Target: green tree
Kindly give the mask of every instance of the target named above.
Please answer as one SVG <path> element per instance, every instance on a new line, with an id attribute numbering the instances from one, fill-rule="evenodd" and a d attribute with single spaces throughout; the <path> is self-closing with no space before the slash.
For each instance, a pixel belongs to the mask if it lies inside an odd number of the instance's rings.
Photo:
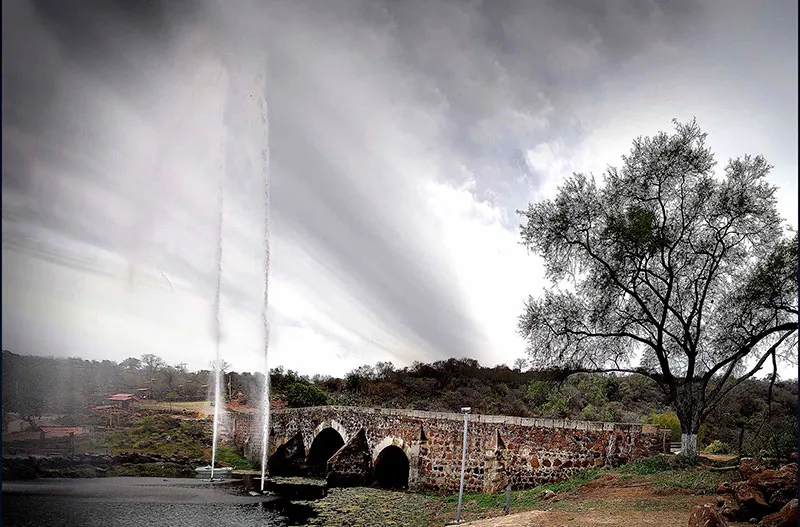
<path id="1" fill-rule="evenodd" d="M 721 177 L 714 177 L 715 158 L 705 144 L 706 137 L 694 120 L 684 125 L 675 121 L 675 133 L 635 139 L 630 155 L 623 157 L 621 170 L 609 167 L 600 185 L 590 176 L 574 173 L 559 189 L 557 196 L 520 211 L 526 221 L 521 230 L 524 244 L 543 258 L 551 286 L 539 299 L 530 298 L 518 324 L 528 343 L 533 366 L 575 372 L 630 372 L 653 378 L 675 409 L 681 424 L 683 453 L 696 456 L 698 431 L 705 418 L 734 388 L 757 373 L 768 361 L 776 372 L 778 357 L 796 361 L 797 299 L 797 234 L 788 235 L 776 208 L 776 188 L 765 180 L 771 168 L 761 156 L 731 159 Z"/>
<path id="2" fill-rule="evenodd" d="M 327 394 L 315 386 L 304 383 L 298 382 L 289 386 L 287 390 L 287 405 L 290 407 L 306 407 L 327 405 Z"/>
<path id="3" fill-rule="evenodd" d="M 142 368 L 146 371 L 147 375 L 151 378 L 155 375 L 155 373 L 161 369 L 166 366 L 166 364 L 163 359 L 153 354 L 143 354 L 140 363 Z"/>
<path id="4" fill-rule="evenodd" d="M 120 362 L 120 366 L 125 369 L 129 371 L 133 371 L 138 370 L 141 366 L 141 360 L 131 357 L 130 357 Z"/>
<path id="5" fill-rule="evenodd" d="M 671 429 L 671 441 L 679 440 L 681 436 L 681 425 L 677 415 L 671 411 L 661 413 L 657 413 L 653 412 L 647 419 L 651 424 L 657 424 L 662 429 Z"/>

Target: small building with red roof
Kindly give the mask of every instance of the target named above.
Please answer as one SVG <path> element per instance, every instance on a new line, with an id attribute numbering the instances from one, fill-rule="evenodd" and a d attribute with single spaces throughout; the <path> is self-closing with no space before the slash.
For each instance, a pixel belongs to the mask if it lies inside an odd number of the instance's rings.
<path id="1" fill-rule="evenodd" d="M 113 394 L 106 399 L 116 406 L 125 408 L 133 406 L 138 406 L 140 399 L 133 394 L 120 393 L 116 394 Z"/>

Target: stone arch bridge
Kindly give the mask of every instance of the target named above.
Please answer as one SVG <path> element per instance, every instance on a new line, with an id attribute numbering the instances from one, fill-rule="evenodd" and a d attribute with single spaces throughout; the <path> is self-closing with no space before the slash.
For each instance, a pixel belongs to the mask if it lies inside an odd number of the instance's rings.
<path id="1" fill-rule="evenodd" d="M 379 408 L 322 406 L 274 410 L 271 415 L 271 426 L 269 471 L 271 475 L 298 475 L 312 473 L 326 476 L 330 485 L 368 485 L 374 483 L 387 487 L 452 491 L 459 489 L 464 414 Z M 664 451 L 667 432 L 654 425 L 629 424 L 470 414 L 468 418 L 467 456 L 465 489 L 472 492 L 497 492 L 510 483 L 514 489 L 526 488 L 567 478 L 584 469 L 608 464 L 616 465 Z M 246 453 L 255 460 L 261 457 L 253 447 Z"/>

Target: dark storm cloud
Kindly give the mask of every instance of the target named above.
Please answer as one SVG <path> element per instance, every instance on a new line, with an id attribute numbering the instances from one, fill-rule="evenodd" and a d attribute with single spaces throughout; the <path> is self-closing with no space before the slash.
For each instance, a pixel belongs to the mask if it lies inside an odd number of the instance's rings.
<path id="1" fill-rule="evenodd" d="M 562 126 L 548 99 L 559 100 L 559 89 L 569 88 L 569 82 L 583 82 L 636 52 L 646 38 L 653 38 L 653 24 L 664 22 L 674 25 L 684 23 L 692 8 L 681 16 L 664 15 L 653 5 L 622 18 L 616 9 L 598 11 L 579 6 L 531 8 L 531 3 L 397 2 L 348 2 L 324 3 L 292 2 L 273 4 L 269 35 L 274 168 L 277 221 L 292 223 L 315 243 L 360 292 L 361 301 L 409 328 L 444 354 L 481 354 L 474 344 L 480 340 L 469 317 L 459 308 L 464 303 L 448 268 L 415 235 L 415 229 L 431 228 L 412 216 L 419 208 L 401 180 L 375 151 L 377 139 L 369 136 L 369 130 L 395 118 L 394 127 L 421 128 L 402 114 L 405 107 L 420 106 L 438 121 L 434 145 L 447 156 L 468 162 L 485 188 L 511 186 L 505 200 L 514 199 L 514 178 L 520 174 L 520 138 L 547 138 L 555 124 Z M 570 57 L 561 55 L 558 42 L 590 48 L 586 66 L 571 73 L 565 66 Z M 383 107 L 375 108 L 350 97 L 365 85 L 384 91 Z M 357 56 L 362 67 L 353 70 L 343 63 L 337 72 L 337 54 Z M 351 139 L 334 145 L 320 134 L 340 135 Z M 630 35 L 626 45 L 615 34 L 624 29 Z M 596 52 L 604 60 L 600 63 L 590 60 Z M 445 176 L 458 180 L 457 170 Z M 634 31 L 628 25 L 645 26 Z"/>
<path id="2" fill-rule="evenodd" d="M 232 2 L 92 2 L 83 9 L 68 9 L 64 2 L 4 2 L 3 43 L 3 188 L 14 191 L 13 199 L 4 197 L 4 223 L 32 223 L 67 237 L 123 254 L 146 254 L 145 259 L 209 292 L 213 285 L 214 181 L 203 167 L 214 164 L 211 139 L 198 146 L 171 129 L 161 116 L 186 103 L 169 91 L 182 83 L 204 86 L 204 77 L 191 81 L 196 63 L 185 63 L 197 29 L 230 59 L 269 62 L 269 88 L 275 276 L 312 283 L 313 277 L 282 256 L 282 246 L 300 245 L 326 274 L 314 293 L 320 306 L 333 306 L 331 296 L 345 292 L 349 300 L 373 313 L 389 331 L 433 358 L 468 355 L 491 361 L 491 343 L 467 306 L 468 284 L 461 283 L 442 241 L 441 227 L 426 201 L 425 182 L 460 184 L 474 179 L 476 197 L 510 210 L 523 206 L 544 177 L 526 166 L 525 151 L 555 138 L 568 147 L 582 141 L 582 110 L 600 99 L 594 88 L 661 46 L 682 48 L 697 40 L 713 15 L 710 4 L 690 1 L 384 1 L 243 1 Z M 226 197 L 242 225 L 258 225 L 260 200 L 253 164 L 231 165 Z M 251 307 L 258 269 L 249 269 L 248 280 L 226 282 L 226 292 L 233 301 Z M 226 123 L 233 138 L 249 126 L 247 113 L 232 103 Z M 181 130 L 201 129 L 214 121 L 199 110 L 184 113 L 197 121 L 175 125 Z M 225 235 L 231 246 L 246 248 L 253 238 L 234 226 Z M 161 150 L 183 151 L 171 169 L 157 170 Z M 17 227 L 14 249 L 35 245 L 26 229 Z M 63 251 L 49 256 L 79 267 L 93 265 L 78 256 L 64 260 Z M 198 172 L 193 177 L 174 174 L 180 169 Z M 510 214 L 506 220 L 512 229 L 518 220 Z M 487 269 L 486 281 L 500 279 Z M 247 85 L 234 85 L 244 97 Z M 61 251 L 39 245 L 38 251 Z"/>
<path id="3" fill-rule="evenodd" d="M 342 24 L 348 27 L 351 19 L 382 34 L 391 50 L 387 55 L 395 69 L 411 72 L 416 101 L 439 109 L 445 130 L 441 141 L 461 159 L 465 160 L 477 175 L 479 198 L 485 188 L 507 187 L 507 197 L 526 199 L 527 186 L 538 183 L 535 175 L 519 169 L 519 148 L 555 137 L 576 142 L 580 137 L 580 117 L 574 104 L 576 95 L 618 72 L 620 65 L 660 43 L 679 44 L 707 22 L 708 12 L 697 1 L 625 1 L 607 2 L 577 1 L 534 2 L 519 0 L 472 2 L 414 0 L 401 2 L 387 2 L 375 7 L 373 2 L 339 2 L 329 6 L 319 26 Z M 306 16 L 313 11 L 309 3 L 295 2 L 292 7 Z M 511 183 L 520 175 L 528 176 L 517 185 Z M 521 205 L 516 199 L 510 205 Z"/>

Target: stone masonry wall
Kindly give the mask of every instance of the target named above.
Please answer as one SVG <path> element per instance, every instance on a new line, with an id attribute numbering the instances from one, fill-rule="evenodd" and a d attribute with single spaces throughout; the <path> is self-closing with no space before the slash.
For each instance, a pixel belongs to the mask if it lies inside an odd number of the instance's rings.
<path id="1" fill-rule="evenodd" d="M 579 470 L 607 464 L 615 465 L 661 452 L 663 439 L 656 425 L 626 424 L 481 415 L 468 415 L 468 447 L 466 489 L 473 492 L 497 492 L 509 483 L 515 488 L 526 488 L 569 477 Z M 375 408 L 325 406 L 279 410 L 272 413 L 271 424 L 270 454 L 299 431 L 308 452 L 317 433 L 325 428 L 332 427 L 340 433 L 346 445 L 363 427 L 373 462 L 384 447 L 391 444 L 403 448 L 409 460 L 409 488 L 448 491 L 458 490 L 460 475 L 463 426 L 463 414 Z"/>

